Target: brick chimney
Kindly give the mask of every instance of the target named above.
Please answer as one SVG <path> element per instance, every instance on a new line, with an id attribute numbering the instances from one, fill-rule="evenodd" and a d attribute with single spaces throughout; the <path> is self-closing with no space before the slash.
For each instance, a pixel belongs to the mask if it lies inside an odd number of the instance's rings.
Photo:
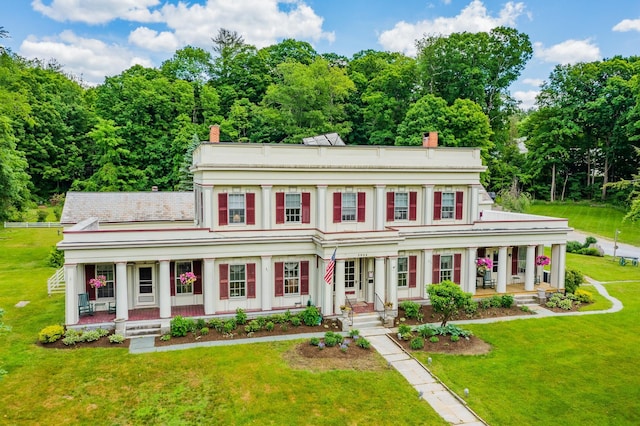
<path id="1" fill-rule="evenodd" d="M 423 147 L 432 148 L 434 148 L 438 146 L 438 132 L 431 131 L 433 132 L 423 133 Z"/>
<path id="2" fill-rule="evenodd" d="M 209 142 L 212 143 L 219 143 L 220 141 L 220 126 L 218 125 L 211 125 L 210 128 L 210 137 Z"/>

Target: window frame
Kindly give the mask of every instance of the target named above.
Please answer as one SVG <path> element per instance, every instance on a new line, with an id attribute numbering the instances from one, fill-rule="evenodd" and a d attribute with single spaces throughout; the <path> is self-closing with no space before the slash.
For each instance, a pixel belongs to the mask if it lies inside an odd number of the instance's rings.
<path id="1" fill-rule="evenodd" d="M 526 247 L 518 247 L 517 268 L 517 273 L 526 273 L 526 262 L 527 252 Z"/>
<path id="2" fill-rule="evenodd" d="M 227 196 L 228 224 L 233 225 L 245 225 L 247 220 L 247 202 L 245 193 L 228 193 Z M 233 207 L 233 200 L 237 201 L 242 199 L 242 207 Z M 238 220 L 235 220 L 235 215 L 239 215 Z"/>
<path id="3" fill-rule="evenodd" d="M 285 193 L 284 196 L 285 222 L 286 223 L 302 223 L 302 193 L 298 192 L 293 192 L 289 193 Z M 288 199 L 295 196 L 297 197 L 296 207 L 288 207 Z M 294 218 L 297 216 L 297 219 Z"/>
<path id="4" fill-rule="evenodd" d="M 440 268 L 439 266 L 440 282 L 447 280 L 454 282 L 454 254 L 448 254 L 446 255 L 440 255 Z M 448 260 L 450 266 L 447 268 L 445 268 L 447 265 L 446 261 Z"/>
<path id="5" fill-rule="evenodd" d="M 283 295 L 285 296 L 300 295 L 301 281 L 301 266 L 299 261 L 291 261 L 287 262 L 283 262 Z M 292 268 L 293 270 L 289 269 L 287 268 Z"/>
<path id="6" fill-rule="evenodd" d="M 409 256 L 400 256 L 397 260 L 397 284 L 398 288 L 403 288 L 401 289 L 409 288 Z M 404 268 L 402 268 L 402 264 L 404 264 Z"/>
<path id="7" fill-rule="evenodd" d="M 440 219 L 446 220 L 450 220 L 455 219 L 456 205 L 456 192 L 450 191 L 441 191 L 441 212 Z"/>
<path id="8" fill-rule="evenodd" d="M 355 260 L 344 260 L 345 268 L 344 273 L 345 291 L 357 291 L 356 284 L 356 264 Z"/>
<path id="9" fill-rule="evenodd" d="M 106 285 L 102 287 L 96 288 L 96 299 L 111 299 L 115 298 L 115 269 L 113 264 L 95 264 L 95 277 L 103 274 L 106 278 Z M 98 268 L 106 268 L 102 270 Z"/>
<path id="10" fill-rule="evenodd" d="M 358 216 L 358 194 L 354 192 L 343 192 L 341 198 L 341 222 L 357 222 Z M 348 201 L 353 201 L 352 207 L 345 202 L 347 199 L 351 199 Z"/>
<path id="11" fill-rule="evenodd" d="M 228 279 L 229 299 L 241 299 L 247 297 L 247 268 L 246 264 L 229 264 Z M 241 271 L 238 270 L 241 268 Z"/>
<path id="12" fill-rule="evenodd" d="M 194 295 L 194 285 L 183 285 L 180 280 L 180 274 L 188 272 L 194 272 L 193 265 L 193 261 L 175 261 L 174 268 L 174 273 L 175 291 L 176 295 Z M 179 264 L 189 264 L 188 270 L 182 270 L 179 268 Z"/>
<path id="13" fill-rule="evenodd" d="M 409 192 L 402 191 L 404 192 L 394 192 L 394 221 L 404 221 L 409 220 L 410 202 L 410 196 Z M 404 205 L 402 205 L 400 198 L 404 197 Z"/>

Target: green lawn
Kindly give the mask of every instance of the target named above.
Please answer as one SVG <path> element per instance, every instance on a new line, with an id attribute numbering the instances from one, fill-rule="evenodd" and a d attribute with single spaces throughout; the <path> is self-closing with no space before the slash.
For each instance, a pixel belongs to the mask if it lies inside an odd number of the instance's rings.
<path id="1" fill-rule="evenodd" d="M 419 400 L 415 391 L 397 371 L 387 368 L 385 361 L 379 356 L 381 370 L 369 372 L 344 371 L 312 372 L 289 368 L 282 355 L 298 342 L 245 345 L 137 355 L 130 355 L 126 349 L 111 348 L 105 349 L 90 348 L 67 350 L 43 349 L 36 344 L 38 330 L 48 325 L 63 322 L 63 298 L 60 294 L 49 298 L 46 293 L 46 278 L 54 271 L 44 262 L 50 248 L 60 238 L 55 229 L 2 229 L 0 235 L 0 307 L 5 308 L 4 322 L 14 328 L 11 332 L 0 336 L 0 368 L 9 372 L 0 381 L 0 424 L 231 424 L 316 425 L 371 424 L 446 424 L 426 402 Z M 20 299 L 31 301 L 24 309 L 13 307 Z"/>
<path id="2" fill-rule="evenodd" d="M 569 225 L 577 230 L 587 233 L 596 237 L 600 236 L 608 239 L 613 240 L 617 229 L 621 231 L 618 237 L 618 241 L 636 246 L 640 246 L 640 224 L 629 222 L 622 222 L 625 212 L 621 210 L 599 204 L 594 204 L 570 202 L 559 203 L 536 202 L 528 209 L 527 213 L 566 218 L 569 220 Z"/>

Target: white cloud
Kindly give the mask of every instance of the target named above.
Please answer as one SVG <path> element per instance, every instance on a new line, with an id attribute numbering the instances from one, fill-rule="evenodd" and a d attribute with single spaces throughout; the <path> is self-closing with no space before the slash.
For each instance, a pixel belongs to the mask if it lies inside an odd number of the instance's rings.
<path id="1" fill-rule="evenodd" d="M 101 24 L 109 22 L 116 19 L 120 19 L 141 22 L 158 22 L 160 17 L 157 13 L 149 11 L 149 8 L 159 4 L 161 0 L 52 0 L 49 5 L 45 5 L 42 0 L 33 0 L 32 5 L 33 9 L 52 19 L 62 22 L 82 22 L 90 24 Z"/>
<path id="2" fill-rule="evenodd" d="M 635 31 L 640 31 L 640 19 L 624 19 L 613 27 L 612 30 L 620 32 Z"/>
<path id="3" fill-rule="evenodd" d="M 160 32 L 152 30 L 146 27 L 140 27 L 130 33 L 128 40 L 131 44 L 149 50 L 159 52 L 172 52 L 178 49 L 179 43 L 174 34 L 166 31 Z"/>
<path id="4" fill-rule="evenodd" d="M 593 43 L 590 39 L 580 40 L 569 39 L 561 43 L 546 48 L 540 43 L 534 43 L 534 56 L 546 62 L 565 64 L 574 64 L 580 62 L 588 62 L 601 60 L 602 56 L 599 47 Z"/>
<path id="5" fill-rule="evenodd" d="M 115 75 L 132 66 L 138 64 L 148 67 L 154 66 L 148 58 L 137 56 L 127 48 L 113 44 L 107 44 L 99 40 L 79 37 L 71 31 L 64 31 L 57 36 L 39 39 L 32 36 L 23 41 L 20 47 L 20 54 L 28 58 L 37 58 L 45 60 L 51 58 L 55 58 L 65 71 L 83 80 L 86 83 L 93 85 L 102 83 L 105 76 Z"/>
<path id="6" fill-rule="evenodd" d="M 544 83 L 544 79 L 525 78 L 522 81 L 524 84 L 532 86 L 539 87 Z"/>
<path id="7" fill-rule="evenodd" d="M 496 18 L 489 15 L 486 8 L 481 0 L 473 0 L 455 17 L 439 17 L 432 20 L 423 20 L 414 24 L 403 21 L 397 23 L 393 29 L 384 32 L 379 36 L 378 41 L 386 50 L 403 52 L 408 55 L 416 55 L 415 40 L 423 38 L 425 34 L 446 35 L 456 32 L 486 32 L 498 26 L 515 26 L 516 19 L 524 13 L 525 8 L 524 3 L 507 2 Z"/>
<path id="8" fill-rule="evenodd" d="M 527 91 L 515 91 L 512 96 L 515 100 L 520 101 L 520 107 L 524 110 L 532 109 L 535 105 L 535 100 L 537 95 L 539 94 L 539 90 L 531 90 Z"/>

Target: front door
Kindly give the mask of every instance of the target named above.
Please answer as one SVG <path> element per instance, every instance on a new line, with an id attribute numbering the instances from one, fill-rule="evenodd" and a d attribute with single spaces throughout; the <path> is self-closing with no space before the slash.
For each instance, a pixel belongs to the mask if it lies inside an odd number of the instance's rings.
<path id="1" fill-rule="evenodd" d="M 136 290 L 136 306 L 152 306 L 156 305 L 156 295 L 154 265 L 137 265 L 136 270 L 137 283 Z"/>
<path id="2" fill-rule="evenodd" d="M 358 259 L 354 260 L 345 260 L 345 296 L 351 300 L 363 300 L 363 275 L 364 271 L 363 262 L 366 259 Z"/>

